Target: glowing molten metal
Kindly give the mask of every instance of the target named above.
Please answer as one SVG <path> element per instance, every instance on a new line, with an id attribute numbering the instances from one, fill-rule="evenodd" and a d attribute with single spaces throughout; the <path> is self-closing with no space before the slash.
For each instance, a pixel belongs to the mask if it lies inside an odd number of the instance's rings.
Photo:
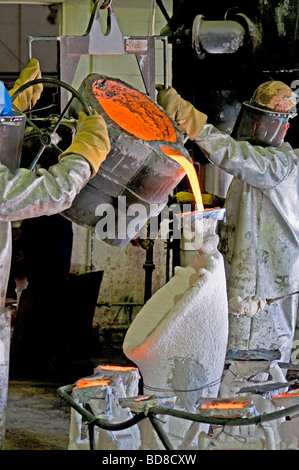
<path id="1" fill-rule="evenodd" d="M 115 372 L 122 371 L 127 371 L 136 370 L 136 367 L 127 367 L 121 366 L 105 365 L 101 365 L 100 368 L 104 370 L 111 371 L 117 371 Z"/>
<path id="2" fill-rule="evenodd" d="M 204 207 L 203 205 L 201 192 L 197 175 L 192 163 L 187 160 L 184 156 L 179 154 L 175 155 L 174 150 L 171 148 L 161 144 L 161 150 L 168 156 L 180 164 L 185 171 L 189 179 L 193 194 L 194 194 L 195 202 L 197 206 L 197 211 L 204 211 Z"/>
<path id="3" fill-rule="evenodd" d="M 212 404 L 203 404 L 201 408 L 204 409 L 242 409 L 244 408 L 246 404 L 244 403 L 236 402 L 232 400 L 232 401 L 227 403 L 221 402 L 216 403 Z"/>
<path id="4" fill-rule="evenodd" d="M 114 82 L 107 80 L 98 80 L 93 83 L 92 90 L 98 101 L 109 117 L 123 129 L 139 138 L 147 141 L 162 140 L 170 142 L 176 142 L 176 132 L 171 122 L 165 114 L 141 93 L 137 91 L 124 86 L 120 83 Z"/>
<path id="5" fill-rule="evenodd" d="M 73 390 L 79 388 L 85 388 L 99 386 L 108 386 L 110 382 L 110 381 L 106 379 L 102 380 L 95 380 L 81 379 L 79 380 L 78 380 L 77 384 L 74 388 L 73 386 Z"/>
<path id="6" fill-rule="evenodd" d="M 299 392 L 296 390 L 292 391 L 294 392 L 290 391 L 286 393 L 281 394 L 273 397 L 274 399 L 277 398 L 294 397 L 299 397 Z"/>
<path id="7" fill-rule="evenodd" d="M 119 126 L 127 132 L 138 138 L 148 141 L 165 141 L 170 143 L 174 143 L 178 140 L 175 129 L 167 115 L 145 96 L 141 93 L 118 82 L 104 79 L 100 79 L 93 82 L 92 89 L 94 95 L 101 106 L 109 117 Z M 187 158 L 168 145 L 161 145 L 160 147 L 164 154 L 178 163 L 185 171 L 189 179 L 197 207 L 197 211 L 204 211 L 203 203 L 197 175 L 193 166 L 187 159 Z"/>

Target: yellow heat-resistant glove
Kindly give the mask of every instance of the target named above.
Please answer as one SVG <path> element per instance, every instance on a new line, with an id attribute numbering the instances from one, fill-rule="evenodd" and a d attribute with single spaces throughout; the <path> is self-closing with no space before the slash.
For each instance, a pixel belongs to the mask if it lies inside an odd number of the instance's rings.
<path id="1" fill-rule="evenodd" d="M 20 111 L 24 111 L 28 109 L 30 105 L 34 106 L 40 97 L 43 90 L 43 84 L 36 84 L 26 89 L 19 94 L 13 103 Z M 39 62 L 36 59 L 32 58 L 26 68 L 22 70 L 21 74 L 14 84 L 13 88 L 9 92 L 11 97 L 21 86 L 30 81 L 41 78 L 41 74 Z"/>
<path id="2" fill-rule="evenodd" d="M 92 169 L 92 173 L 91 177 L 95 176 L 100 166 L 105 159 L 111 148 L 107 127 L 103 117 L 99 114 L 95 114 L 88 116 L 82 111 L 80 111 L 77 126 L 77 132 L 71 145 L 59 156 L 59 160 L 69 154 L 77 154 L 83 156 L 90 164 Z"/>
<path id="3" fill-rule="evenodd" d="M 175 198 L 178 203 L 191 203 L 195 202 L 195 199 L 194 194 L 188 191 L 180 191 L 175 194 Z M 220 204 L 218 203 L 220 202 L 218 197 L 209 193 L 202 192 L 204 193 L 201 194 L 202 196 L 203 205 L 209 207 L 215 207 Z"/>
<path id="4" fill-rule="evenodd" d="M 175 120 L 186 133 L 190 140 L 194 140 L 202 129 L 207 120 L 207 116 L 199 111 L 189 102 L 182 99 L 173 87 L 168 87 L 168 90 L 161 89 L 160 85 L 157 85 L 158 94 L 157 95 L 157 101 L 160 106 L 164 108 L 167 113 Z"/>

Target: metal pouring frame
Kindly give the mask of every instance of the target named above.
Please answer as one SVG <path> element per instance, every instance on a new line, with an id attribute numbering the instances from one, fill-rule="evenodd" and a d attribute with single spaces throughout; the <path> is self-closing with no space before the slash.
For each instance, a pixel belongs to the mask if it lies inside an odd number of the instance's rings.
<path id="1" fill-rule="evenodd" d="M 54 36 L 27 36 L 29 60 L 32 58 L 32 43 L 35 41 L 47 41 L 56 40 L 58 51 L 58 79 L 71 85 L 81 56 L 86 55 L 115 55 L 134 54 L 137 61 L 146 92 L 153 100 L 155 96 L 155 44 L 157 40 L 161 40 L 163 44 L 163 61 L 164 87 L 168 88 L 168 37 L 155 35 L 149 36 L 123 36 L 118 25 L 116 17 L 110 2 L 107 7 L 105 0 L 96 0 L 94 4 L 89 23 L 86 32 L 81 36 L 64 35 L 56 37 Z M 104 34 L 101 30 L 100 9 L 107 9 L 107 29 Z M 65 106 L 68 100 L 67 90 L 61 90 L 60 99 L 61 109 Z"/>
<path id="2" fill-rule="evenodd" d="M 71 395 L 72 390 L 75 384 L 62 386 L 57 391 L 58 395 L 64 400 L 77 412 L 83 417 L 88 427 L 89 435 L 89 442 L 90 450 L 95 450 L 94 429 L 96 427 L 109 431 L 118 431 L 129 428 L 147 418 L 151 423 L 161 442 L 165 449 L 169 451 L 176 450 L 168 438 L 160 423 L 159 415 L 165 415 L 195 422 L 221 426 L 238 426 L 261 425 L 267 422 L 283 418 L 299 412 L 299 404 L 294 405 L 274 412 L 262 414 L 248 418 L 229 418 L 225 417 L 221 418 L 203 416 L 199 413 L 191 413 L 179 410 L 161 407 L 149 407 L 146 412 L 143 411 L 135 414 L 132 418 L 122 422 L 116 423 L 110 423 L 106 420 L 97 417 L 74 400 Z M 285 387 L 285 384 L 281 384 L 280 387 Z"/>

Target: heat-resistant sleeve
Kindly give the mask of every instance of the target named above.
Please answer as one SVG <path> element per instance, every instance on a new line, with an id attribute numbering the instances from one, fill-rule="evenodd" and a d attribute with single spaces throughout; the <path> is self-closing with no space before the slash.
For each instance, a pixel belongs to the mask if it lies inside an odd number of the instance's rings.
<path id="1" fill-rule="evenodd" d="M 195 139 L 196 143 L 210 161 L 228 173 L 236 177 L 253 186 L 263 189 L 271 189 L 284 180 L 293 170 L 295 165 L 297 165 L 297 157 L 294 151 L 290 148 L 281 148 L 254 146 L 248 142 L 235 140 L 228 134 L 219 130 L 210 124 L 207 124 Z"/>
<path id="2" fill-rule="evenodd" d="M 58 213 L 70 207 L 75 197 L 85 185 L 89 179 L 91 174 L 91 169 L 89 163 L 82 156 L 72 154 L 65 157 L 58 164 L 54 165 L 47 170 L 41 169 L 34 173 L 27 169 L 22 168 L 18 169 L 15 173 L 11 173 L 6 166 L 0 164 L 0 221 L 12 221 Z"/>

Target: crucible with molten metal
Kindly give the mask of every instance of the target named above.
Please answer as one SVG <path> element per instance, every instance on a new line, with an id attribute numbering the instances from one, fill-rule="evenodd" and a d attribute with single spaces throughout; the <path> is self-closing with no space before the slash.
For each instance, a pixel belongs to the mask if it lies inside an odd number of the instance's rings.
<path id="1" fill-rule="evenodd" d="M 101 76 L 97 74 L 90 74 L 83 82 L 79 91 L 94 110 L 103 116 L 106 122 L 111 144 L 111 150 L 96 175 L 87 185 L 75 199 L 71 208 L 63 214 L 76 223 L 91 229 L 97 233 L 96 226 L 107 216 L 102 214 L 101 209 L 104 204 L 111 206 L 115 209 L 116 218 L 112 233 L 108 230 L 106 238 L 101 238 L 106 242 L 115 246 L 124 246 L 134 237 L 135 233 L 118 233 L 118 221 L 121 216 L 126 220 L 126 228 L 136 216 L 128 213 L 127 209 L 137 203 L 145 209 L 138 217 L 139 228 L 143 226 L 150 217 L 158 215 L 167 203 L 169 195 L 186 174 L 182 166 L 162 150 L 165 145 L 172 150 L 175 155 L 181 155 L 183 159 L 190 162 L 190 157 L 184 146 L 184 136 L 173 120 L 149 97 L 120 80 Z M 123 205 L 119 205 L 119 201 L 125 201 Z"/>

